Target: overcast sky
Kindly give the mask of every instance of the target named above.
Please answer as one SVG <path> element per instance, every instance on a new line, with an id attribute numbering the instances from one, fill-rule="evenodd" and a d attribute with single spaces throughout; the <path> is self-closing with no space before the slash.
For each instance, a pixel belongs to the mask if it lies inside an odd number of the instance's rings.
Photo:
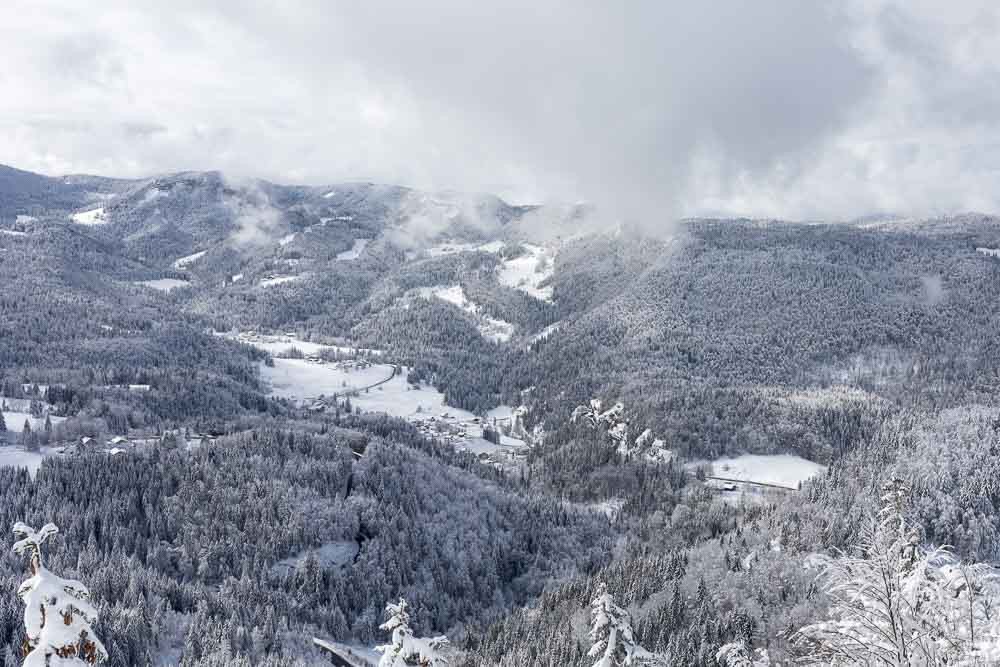
<path id="1" fill-rule="evenodd" d="M 965 210 L 1000 212 L 1000 3 L 922 0 L 829 3 L 798 0 L 739 2 L 442 1 L 187 2 L 7 0 L 0 5 L 0 162 L 49 174 L 84 172 L 133 177 L 186 169 L 221 169 L 227 174 L 315 184 L 364 179 L 430 188 L 496 192 L 516 201 L 592 201 L 616 215 L 653 225 L 684 215 L 714 214 L 833 219 L 880 212 L 927 215 Z"/>

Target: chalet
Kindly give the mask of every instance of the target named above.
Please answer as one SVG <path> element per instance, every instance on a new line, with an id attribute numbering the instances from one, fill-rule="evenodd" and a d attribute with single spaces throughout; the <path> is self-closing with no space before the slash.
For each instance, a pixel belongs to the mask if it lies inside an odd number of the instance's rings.
<path id="1" fill-rule="evenodd" d="M 79 443 L 75 447 L 75 454 L 82 454 L 91 452 L 95 449 L 97 444 L 94 438 L 85 436 L 81 438 Z"/>

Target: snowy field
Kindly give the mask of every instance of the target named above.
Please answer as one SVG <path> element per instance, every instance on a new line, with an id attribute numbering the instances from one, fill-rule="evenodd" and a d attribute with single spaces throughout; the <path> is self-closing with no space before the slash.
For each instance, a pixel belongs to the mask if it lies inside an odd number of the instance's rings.
<path id="1" fill-rule="evenodd" d="M 45 427 L 45 416 L 40 419 L 33 417 L 27 412 L 8 411 L 4 409 L 3 414 L 4 423 L 8 424 L 6 429 L 12 433 L 19 433 L 24 430 L 24 423 L 26 419 L 31 426 L 31 430 L 37 432 Z M 67 420 L 65 417 L 57 417 L 53 415 L 48 418 L 54 426 Z"/>
<path id="2" fill-rule="evenodd" d="M 0 448 L 0 467 L 11 467 L 27 469 L 31 477 L 34 478 L 44 458 L 55 452 L 49 448 L 41 448 L 41 451 L 36 453 L 25 451 L 19 447 L 9 446 L 4 446 Z"/>
<path id="3" fill-rule="evenodd" d="M 474 436 L 464 443 L 455 448 L 468 451 L 474 454 L 478 454 L 482 453 L 491 454 L 501 450 L 511 450 L 522 449 L 527 447 L 526 443 L 522 440 L 501 434 L 501 444 L 497 445 L 490 441 L 486 440 L 480 436 Z"/>
<path id="4" fill-rule="evenodd" d="M 478 329 L 484 337 L 498 342 L 508 342 L 513 334 L 514 326 L 510 323 L 483 315 L 480 311 L 479 306 L 468 300 L 463 288 L 458 285 L 417 288 L 416 292 L 420 297 L 425 299 L 438 298 L 456 306 L 477 318 Z"/>
<path id="5" fill-rule="evenodd" d="M 107 220 L 104 207 L 100 207 L 91 210 L 75 213 L 70 216 L 71 220 L 77 224 L 90 226 L 106 224 Z"/>
<path id="6" fill-rule="evenodd" d="M 447 242 L 427 248 L 424 251 L 428 257 L 434 258 L 464 252 L 478 252 L 496 253 L 500 251 L 505 245 L 503 241 L 498 240 L 482 244 L 471 243 Z"/>
<path id="7" fill-rule="evenodd" d="M 372 365 L 366 368 L 348 368 L 341 364 L 322 364 L 299 359 L 285 359 L 275 358 L 273 368 L 261 363 L 261 377 L 269 385 L 272 394 L 284 398 L 299 400 L 327 395 L 340 394 L 356 389 L 361 389 L 384 380 L 392 375 L 393 367 L 385 364 Z"/>
<path id="8" fill-rule="evenodd" d="M 45 417 L 39 418 L 31 417 L 30 413 L 18 411 L 8 411 L 4 410 L 3 414 L 5 422 L 9 431 L 13 433 L 22 433 L 26 419 L 28 421 L 33 432 L 38 432 L 44 428 Z M 66 417 L 54 416 L 50 416 L 50 420 L 53 426 L 65 421 Z M 10 407 L 15 407 L 9 401 Z"/>
<path id="9" fill-rule="evenodd" d="M 712 474 L 717 477 L 797 488 L 798 484 L 822 473 L 827 467 L 793 455 L 744 455 L 734 458 L 722 458 L 712 462 Z"/>
<path id="10" fill-rule="evenodd" d="M 173 264 L 174 269 L 184 269 L 190 264 L 200 259 L 205 255 L 207 251 L 202 251 L 177 259 Z"/>
<path id="11" fill-rule="evenodd" d="M 499 420 L 508 420 L 513 416 L 515 409 L 511 406 L 505 405 L 501 405 L 488 411 L 486 414 L 488 420 L 496 419 Z"/>
<path id="12" fill-rule="evenodd" d="M 359 407 L 364 411 L 385 413 L 392 416 L 406 417 L 439 415 L 445 411 L 459 420 L 470 420 L 474 417 L 472 413 L 445 405 L 444 395 L 432 387 L 423 386 L 419 389 L 412 389 L 406 380 L 407 369 L 403 368 L 401 373 L 385 384 L 351 399 L 353 405 Z"/>
<path id="13" fill-rule="evenodd" d="M 169 278 L 163 278 L 165 279 L 160 279 L 141 281 L 134 283 L 160 291 L 168 292 L 176 288 L 189 286 L 191 284 L 188 280 L 184 280 Z"/>
<path id="14" fill-rule="evenodd" d="M 269 287 L 288 283 L 301 280 L 301 276 L 279 276 L 277 277 L 269 278 L 261 280 L 258 284 L 262 287 Z"/>
<path id="15" fill-rule="evenodd" d="M 283 247 L 288 245 L 293 242 L 297 235 L 297 234 L 293 232 L 283 237 L 279 241 L 279 246 Z"/>
<path id="16" fill-rule="evenodd" d="M 550 277 L 554 270 L 554 255 L 547 249 L 537 245 L 524 244 L 525 254 L 510 260 L 504 260 L 498 271 L 497 277 L 501 284 L 520 290 L 539 300 L 551 301 L 553 293 L 552 287 L 541 287 L 541 283 Z"/>
<path id="17" fill-rule="evenodd" d="M 316 355 L 325 350 L 336 350 L 343 354 L 355 357 L 378 356 L 383 353 L 379 350 L 322 344 L 310 342 L 287 335 L 274 335 L 243 333 L 233 334 L 217 332 L 212 333 L 245 343 L 274 355 L 284 354 L 293 349 L 297 349 L 306 355 Z"/>
<path id="18" fill-rule="evenodd" d="M 354 240 L 352 249 L 344 252 L 339 253 L 336 257 L 336 261 L 352 261 L 358 259 L 370 240 L 371 239 L 360 238 L 355 240 Z"/>
<path id="19" fill-rule="evenodd" d="M 272 571 L 278 574 L 286 574 L 302 567 L 309 556 L 314 556 L 321 568 L 338 567 L 350 563 L 358 553 L 359 547 L 356 542 L 349 540 L 334 542 L 324 544 L 318 548 L 307 550 L 294 556 L 279 561 L 272 566 Z"/>
<path id="20" fill-rule="evenodd" d="M 16 237 L 26 237 L 28 234 L 22 231 L 8 230 L 0 230 L 0 234 L 4 234 L 4 235 Z"/>

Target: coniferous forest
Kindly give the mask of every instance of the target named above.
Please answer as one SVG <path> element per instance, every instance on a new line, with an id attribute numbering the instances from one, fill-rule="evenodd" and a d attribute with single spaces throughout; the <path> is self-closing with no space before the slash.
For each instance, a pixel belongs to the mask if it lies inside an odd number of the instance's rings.
<path id="1" fill-rule="evenodd" d="M 1000 559 L 1000 416 L 995 397 L 999 352 L 1000 228 L 992 217 L 968 216 L 884 225 L 764 223 L 741 219 L 687 221 L 665 238 L 632 229 L 561 236 L 583 212 L 512 206 L 492 197 L 449 202 L 447 216 L 406 188 L 349 184 L 315 188 L 271 184 L 233 185 L 218 173 L 188 173 L 142 180 L 56 179 L 0 167 L 0 525 L 12 527 L 0 572 L 0 665 L 55 664 L 53 656 L 112 665 L 269 665 L 358 664 L 546 665 L 992 664 L 999 654 L 998 587 L 990 564 Z M 100 225 L 77 222 L 100 203 Z"/>

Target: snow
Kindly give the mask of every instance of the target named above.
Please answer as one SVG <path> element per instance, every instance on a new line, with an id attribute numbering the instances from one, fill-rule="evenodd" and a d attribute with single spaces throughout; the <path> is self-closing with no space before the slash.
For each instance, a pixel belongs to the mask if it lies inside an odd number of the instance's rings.
<path id="1" fill-rule="evenodd" d="M 293 232 L 283 237 L 279 241 L 279 246 L 283 247 L 289 245 L 295 239 L 297 234 Z"/>
<path id="2" fill-rule="evenodd" d="M 37 217 L 29 215 L 17 215 L 14 221 L 18 224 L 23 224 L 35 222 L 38 220 Z"/>
<path id="3" fill-rule="evenodd" d="M 71 220 L 77 224 L 90 226 L 106 224 L 107 222 L 104 207 L 99 207 L 91 210 L 75 213 L 70 216 Z"/>
<path id="4" fill-rule="evenodd" d="M 323 195 L 323 198 L 331 198 L 335 196 L 336 195 L 336 191 L 330 191 Z"/>
<path id="5" fill-rule="evenodd" d="M 207 251 L 202 251 L 177 259 L 173 264 L 174 269 L 184 269 L 190 264 L 198 260 L 204 256 Z"/>
<path id="6" fill-rule="evenodd" d="M 24 667 L 38 667 L 44 665 L 62 665 L 83 664 L 82 660 L 49 659 L 54 653 L 78 646 L 82 632 L 88 634 L 88 640 L 100 662 L 107 657 L 107 652 L 91 626 L 98 618 L 97 609 L 91 604 L 89 590 L 79 581 L 62 578 L 47 570 L 40 562 L 41 544 L 48 535 L 59 531 L 53 524 L 47 524 L 39 533 L 19 522 L 13 527 L 16 534 L 27 534 L 27 538 L 15 544 L 14 551 L 20 555 L 38 554 L 35 574 L 21 584 L 17 593 L 25 607 L 24 616 L 25 632 L 32 650 L 24 657 Z M 46 618 L 53 619 L 61 616 L 66 622 L 46 622 Z"/>
<path id="7" fill-rule="evenodd" d="M 478 252 L 497 253 L 504 247 L 505 243 L 500 240 L 496 240 L 485 243 L 461 243 L 452 241 L 427 248 L 425 252 L 429 257 L 433 258 L 465 252 Z"/>
<path id="8" fill-rule="evenodd" d="M 495 419 L 500 420 L 509 420 L 513 415 L 515 411 L 515 408 L 505 405 L 500 405 L 488 411 L 486 414 L 487 419 L 491 420 Z"/>
<path id="9" fill-rule="evenodd" d="M 621 511 L 625 504 L 625 500 L 621 498 L 613 498 L 590 504 L 589 507 L 605 516 L 612 521 Z"/>
<path id="10" fill-rule="evenodd" d="M 851 401 L 869 401 L 875 398 L 872 394 L 864 390 L 853 387 L 836 385 L 826 388 L 813 388 L 795 391 L 785 394 L 779 393 L 777 401 L 783 404 L 800 406 L 810 408 L 835 407 Z"/>
<path id="11" fill-rule="evenodd" d="M 0 234 L 17 237 L 24 237 L 28 235 L 26 232 L 11 230 L 0 230 Z"/>
<path id="12" fill-rule="evenodd" d="M 474 243 L 459 243 L 449 242 L 443 244 L 427 248 L 426 252 L 429 257 L 434 258 L 464 252 L 470 252 L 475 250 L 479 246 Z"/>
<path id="13" fill-rule="evenodd" d="M 985 255 L 990 256 L 996 258 L 1000 258 L 1000 248 L 977 247 L 976 251 Z"/>
<path id="14" fill-rule="evenodd" d="M 510 450 L 523 449 L 527 447 L 526 443 L 522 440 L 501 434 L 501 443 L 498 445 L 481 437 L 481 429 L 478 429 L 479 435 L 471 435 L 470 439 L 464 443 L 457 445 L 457 449 L 461 450 L 463 449 L 475 454 L 485 453 L 492 454 L 502 450 Z"/>
<path id="15" fill-rule="evenodd" d="M 262 287 L 268 287 L 301 280 L 301 276 L 279 276 L 277 277 L 267 278 L 260 281 L 259 285 Z"/>
<path id="16" fill-rule="evenodd" d="M 186 280 L 167 278 L 136 282 L 136 284 L 148 287 L 160 291 L 170 291 L 176 288 L 189 286 L 191 283 Z"/>
<path id="17" fill-rule="evenodd" d="M 798 484 L 822 473 L 826 467 L 797 456 L 783 454 L 779 455 L 743 455 L 738 457 L 718 459 L 712 462 L 712 474 L 717 477 L 797 488 Z"/>
<path id="18" fill-rule="evenodd" d="M 317 646 L 337 655 L 346 660 L 354 667 L 375 667 L 379 662 L 382 655 L 370 647 L 366 647 L 314 638 L 313 643 Z"/>
<path id="19" fill-rule="evenodd" d="M 349 261 L 356 260 L 370 241 L 370 239 L 362 238 L 354 240 L 352 249 L 338 254 L 336 258 L 337 261 Z"/>
<path id="20" fill-rule="evenodd" d="M 504 321 L 488 317 L 480 312 L 479 306 L 468 300 L 461 285 L 446 286 L 424 287 L 416 290 L 417 295 L 424 299 L 438 298 L 454 305 L 477 318 L 478 329 L 484 337 L 499 342 L 508 342 L 513 335 L 514 325 Z"/>
<path id="21" fill-rule="evenodd" d="M 504 247 L 505 243 L 499 239 L 494 241 L 479 245 L 476 249 L 477 251 L 491 253 L 497 253 Z"/>
<path id="22" fill-rule="evenodd" d="M 258 334 L 250 332 L 242 332 L 234 335 L 216 332 L 212 333 L 239 341 L 265 351 L 273 355 L 279 355 L 287 352 L 292 349 L 297 349 L 307 356 L 314 356 L 325 350 L 335 350 L 343 354 L 355 357 L 362 356 L 378 356 L 383 353 L 378 350 L 345 346 L 329 345 L 306 341 L 290 335 L 276 335 Z"/>
<path id="23" fill-rule="evenodd" d="M 162 198 L 167 197 L 167 192 L 155 187 L 150 189 L 145 193 L 141 202 L 142 205 L 148 204 Z"/>
<path id="24" fill-rule="evenodd" d="M 469 412 L 445 405 L 444 395 L 432 387 L 424 386 L 414 390 L 406 380 L 407 370 L 404 366 L 398 375 L 379 387 L 370 391 L 351 398 L 352 404 L 368 412 L 381 412 L 392 416 L 405 417 L 436 417 L 446 411 L 459 420 L 471 420 L 476 416 Z"/>
<path id="25" fill-rule="evenodd" d="M 7 467 L 26 468 L 33 479 L 45 455 L 38 453 L 28 452 L 22 449 L 7 446 L 9 447 L 0 447 L 0 467 Z"/>
<path id="26" fill-rule="evenodd" d="M 339 567 L 352 562 L 359 550 L 359 545 L 354 540 L 346 540 L 342 541 L 332 542 L 324 544 L 318 548 L 304 551 L 294 556 L 279 561 L 272 566 L 272 571 L 279 574 L 289 573 L 304 566 L 309 556 L 314 556 L 321 568 Z"/>
<path id="27" fill-rule="evenodd" d="M 3 415 L 9 432 L 16 433 L 21 433 L 26 420 L 28 421 L 33 432 L 38 432 L 44 428 L 45 417 L 37 418 L 31 416 L 30 413 L 18 411 L 8 411 L 4 410 Z M 53 426 L 65 421 L 65 417 L 51 415 L 49 418 Z M 8 403 L 9 407 L 14 407 L 9 401 Z"/>
<path id="28" fill-rule="evenodd" d="M 546 327 L 538 333 L 531 337 L 528 344 L 531 345 L 548 338 L 559 331 L 562 325 L 561 321 Z"/>
<path id="29" fill-rule="evenodd" d="M 231 276 L 231 282 L 237 282 L 242 281 L 244 277 L 244 273 L 239 273 Z"/>
<path id="30" fill-rule="evenodd" d="M 392 375 L 393 366 L 380 364 L 363 367 L 351 367 L 351 361 L 333 364 L 312 362 L 302 359 L 287 359 L 275 358 L 273 368 L 261 363 L 261 377 L 270 387 L 272 395 L 295 400 L 303 400 L 324 395 L 342 394 L 354 390 L 360 390 L 385 380 Z"/>
<path id="31" fill-rule="evenodd" d="M 425 288 L 421 288 L 418 290 L 421 297 L 428 298 L 436 297 L 465 310 L 470 310 L 475 308 L 471 303 L 467 301 L 463 288 L 457 284 L 452 286 L 444 286 Z"/>
<path id="32" fill-rule="evenodd" d="M 22 448 L 8 445 L 0 447 L 0 467 L 25 468 L 33 480 L 44 458 L 51 456 L 57 453 L 56 448 L 48 447 L 42 447 L 39 452 L 30 452 L 26 451 Z"/>
<path id="33" fill-rule="evenodd" d="M 554 258 L 552 252 L 543 247 L 529 244 L 524 244 L 525 253 L 513 259 L 504 260 L 497 273 L 498 280 L 502 284 L 522 291 L 537 299 L 544 301 L 551 301 L 553 293 L 552 287 L 541 287 L 541 283 L 550 277 L 554 270 Z"/>

